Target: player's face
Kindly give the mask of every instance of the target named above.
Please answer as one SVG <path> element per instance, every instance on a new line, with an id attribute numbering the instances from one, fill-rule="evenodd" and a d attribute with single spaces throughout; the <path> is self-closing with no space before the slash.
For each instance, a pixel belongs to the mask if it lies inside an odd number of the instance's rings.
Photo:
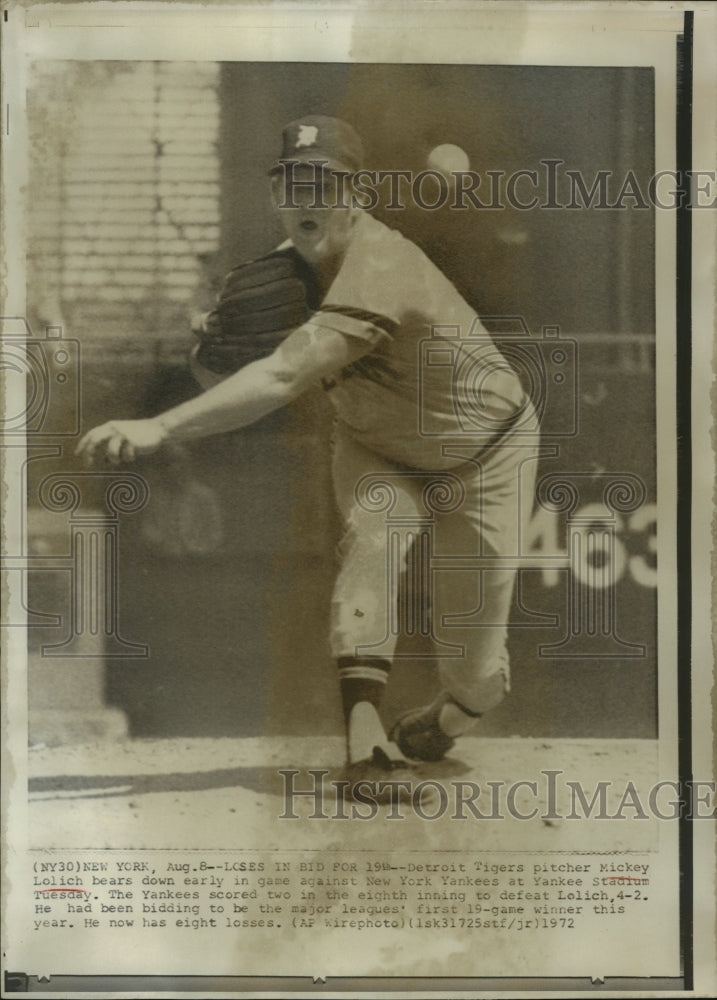
<path id="1" fill-rule="evenodd" d="M 350 207 L 350 189 L 346 178 L 328 171 L 314 170 L 313 166 L 294 167 L 293 173 L 279 174 L 274 177 L 272 191 L 274 203 L 286 234 L 291 240 L 299 254 L 310 264 L 316 266 L 326 265 L 341 259 L 350 241 L 356 210 Z"/>

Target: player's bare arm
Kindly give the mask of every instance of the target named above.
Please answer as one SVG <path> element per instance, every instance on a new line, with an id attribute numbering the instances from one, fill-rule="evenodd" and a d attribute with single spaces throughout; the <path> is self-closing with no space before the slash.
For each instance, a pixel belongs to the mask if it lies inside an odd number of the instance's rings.
<path id="1" fill-rule="evenodd" d="M 154 452 L 165 443 L 190 440 L 244 427 L 289 403 L 318 381 L 333 374 L 357 360 L 372 349 L 371 343 L 308 322 L 289 335 L 268 357 L 253 362 L 202 394 L 154 418 L 135 420 L 112 420 L 89 431 L 80 441 L 76 451 L 90 464 L 95 458 L 99 449 L 109 462 L 132 461 L 139 455 Z"/>

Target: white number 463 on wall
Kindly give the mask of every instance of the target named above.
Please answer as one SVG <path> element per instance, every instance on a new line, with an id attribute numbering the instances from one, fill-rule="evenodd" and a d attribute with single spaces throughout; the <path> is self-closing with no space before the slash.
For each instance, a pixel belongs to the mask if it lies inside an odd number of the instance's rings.
<path id="1" fill-rule="evenodd" d="M 541 568 L 544 586 L 551 587 L 558 585 L 561 569 L 568 566 L 586 586 L 602 588 L 613 586 L 624 578 L 630 579 L 640 586 L 654 589 L 657 585 L 657 572 L 656 503 L 647 503 L 628 515 L 613 512 L 608 520 L 605 516 L 605 507 L 599 503 L 585 504 L 570 517 L 566 526 L 565 516 L 540 507 L 536 510 L 528 529 L 528 552 L 536 557 L 535 566 Z"/>

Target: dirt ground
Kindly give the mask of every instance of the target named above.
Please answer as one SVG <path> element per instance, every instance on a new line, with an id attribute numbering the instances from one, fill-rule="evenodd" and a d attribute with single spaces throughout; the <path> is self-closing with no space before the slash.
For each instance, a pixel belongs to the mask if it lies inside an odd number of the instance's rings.
<path id="1" fill-rule="evenodd" d="M 654 818 L 638 818 L 635 808 L 624 806 L 621 820 L 586 818 L 568 783 L 579 782 L 589 803 L 599 782 L 609 782 L 607 813 L 613 817 L 631 781 L 646 805 L 648 788 L 657 780 L 657 744 L 649 740 L 546 740 L 467 737 L 458 742 L 450 757 L 440 763 L 418 765 L 410 776 L 414 795 L 374 809 L 337 799 L 334 781 L 341 780 L 342 741 L 337 738 L 254 738 L 133 740 L 59 747 L 35 747 L 29 751 L 30 843 L 33 848 L 105 849 L 201 849 L 369 850 L 572 851 L 649 850 L 657 848 L 658 824 Z M 309 769 L 324 769 L 320 817 L 310 818 L 316 804 L 313 795 L 286 799 L 287 782 L 293 781 L 295 791 L 317 787 Z M 557 771 L 555 804 L 548 809 L 549 781 L 545 771 Z M 474 803 L 481 816 L 455 801 L 475 794 L 476 784 L 481 790 Z M 417 798 L 415 788 L 426 780 L 429 784 Z M 299 771 L 297 775 L 282 776 L 281 770 Z M 516 818 L 535 811 L 531 819 Z"/>

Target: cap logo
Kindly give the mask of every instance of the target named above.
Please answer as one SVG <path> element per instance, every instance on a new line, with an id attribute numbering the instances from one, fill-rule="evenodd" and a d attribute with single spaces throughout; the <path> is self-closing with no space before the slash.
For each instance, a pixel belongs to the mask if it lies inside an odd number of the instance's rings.
<path id="1" fill-rule="evenodd" d="M 298 149 L 302 147 L 310 147 L 316 144 L 318 133 L 318 127 L 311 125 L 305 125 L 303 124 L 299 126 L 298 136 L 295 145 L 295 149 Z"/>

